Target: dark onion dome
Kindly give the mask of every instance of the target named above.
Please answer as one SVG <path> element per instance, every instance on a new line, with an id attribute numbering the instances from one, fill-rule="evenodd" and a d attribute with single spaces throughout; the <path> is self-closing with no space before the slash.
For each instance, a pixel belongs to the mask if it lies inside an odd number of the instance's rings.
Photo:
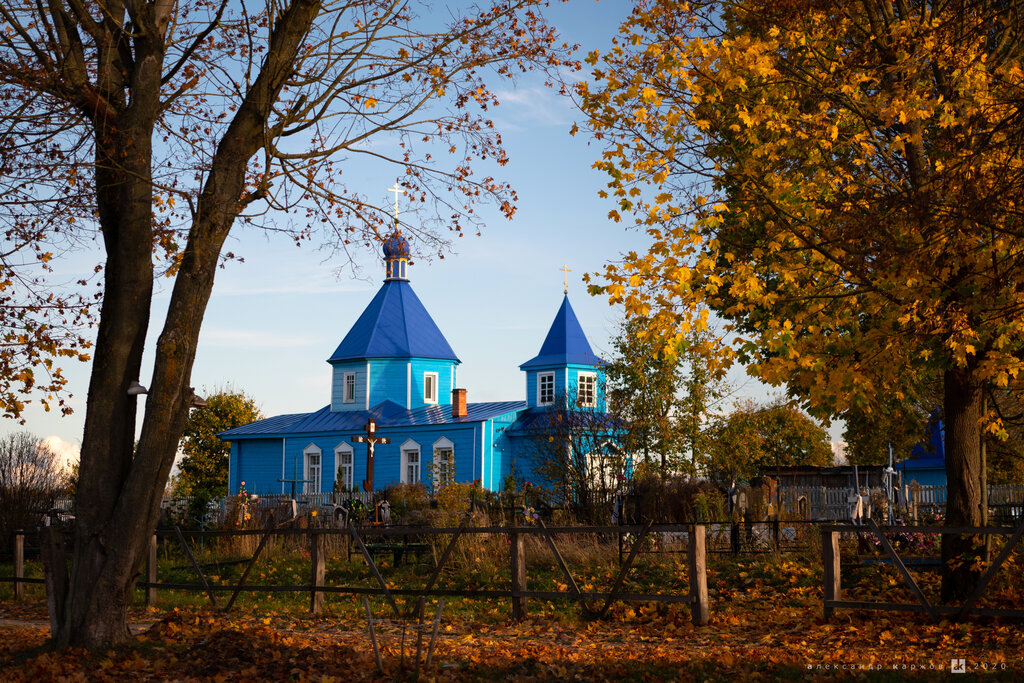
<path id="1" fill-rule="evenodd" d="M 386 259 L 391 259 L 400 258 L 409 259 L 410 254 L 408 243 L 400 231 L 396 231 L 383 242 L 383 254 Z"/>

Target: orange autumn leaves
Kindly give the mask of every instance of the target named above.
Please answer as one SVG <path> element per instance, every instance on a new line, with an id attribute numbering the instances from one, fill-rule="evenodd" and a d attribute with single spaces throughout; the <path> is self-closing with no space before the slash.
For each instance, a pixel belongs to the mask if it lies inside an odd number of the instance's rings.
<path id="1" fill-rule="evenodd" d="M 837 414 L 885 392 L 900 400 L 926 372 L 965 367 L 975 381 L 1006 387 L 1021 373 L 1024 344 L 1024 243 L 1017 208 L 1024 197 L 1024 157 L 1020 154 L 1019 91 L 1024 84 L 1017 18 L 987 4 L 933 11 L 928 3 L 888 11 L 892 4 L 870 0 L 848 3 L 735 1 L 682 3 L 644 0 L 622 26 L 618 43 L 606 54 L 591 53 L 594 79 L 580 88 L 590 128 L 607 146 L 595 166 L 608 174 L 613 219 L 631 216 L 648 232 L 649 246 L 607 266 L 594 289 L 623 304 L 631 316 L 649 319 L 648 334 L 673 348 L 691 327 L 704 327 L 708 308 L 727 321 L 718 362 L 746 361 L 754 375 L 771 384 L 783 384 L 822 412 Z"/>
<path id="2" fill-rule="evenodd" d="M 422 680 L 476 680 L 499 677 L 512 681 L 551 680 L 737 680 L 758 676 L 832 679 L 839 670 L 948 670 L 951 659 L 962 657 L 1009 677 L 1020 674 L 1024 652 L 1015 625 L 988 620 L 961 625 L 944 622 L 934 625 L 921 616 L 844 613 L 827 623 L 821 619 L 819 589 L 807 587 L 807 571 L 793 563 L 771 571 L 753 562 L 741 573 L 716 583 L 712 621 L 707 627 L 692 627 L 686 606 L 616 605 L 609 621 L 577 622 L 550 615 L 536 616 L 519 625 L 468 616 L 444 619 L 430 668 L 421 667 Z M 241 679 L 319 681 L 414 680 L 415 635 L 406 629 L 403 651 L 401 626 L 378 610 L 378 634 L 386 676 L 379 676 L 363 620 L 355 614 L 317 619 L 274 614 L 231 615 L 187 609 L 171 611 L 145 632 L 135 646 L 92 656 L 77 650 L 60 653 L 30 652 L 45 640 L 46 629 L 1 626 L 0 663 L 5 680 L 189 680 L 216 681 Z"/>

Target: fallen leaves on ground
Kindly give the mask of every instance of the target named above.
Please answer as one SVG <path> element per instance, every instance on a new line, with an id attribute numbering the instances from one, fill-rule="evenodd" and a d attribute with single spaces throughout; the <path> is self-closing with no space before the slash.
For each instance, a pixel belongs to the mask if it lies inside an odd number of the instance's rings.
<path id="1" fill-rule="evenodd" d="M 825 623 L 812 600 L 796 607 L 765 599 L 718 602 L 709 626 L 693 627 L 683 606 L 618 605 L 607 621 L 570 623 L 541 616 L 516 624 L 453 622 L 442 625 L 430 667 L 420 666 L 423 680 L 477 680 L 501 678 L 510 681 L 551 680 L 733 680 L 791 678 L 830 679 L 842 673 L 886 677 L 914 672 L 931 678 L 947 674 L 952 660 L 964 658 L 969 671 L 995 673 L 995 679 L 1018 680 L 1024 668 L 1024 648 L 1018 625 L 996 620 L 932 624 L 920 616 L 846 612 Z M 349 681 L 415 679 L 416 633 L 411 623 L 404 624 L 378 612 L 377 632 L 385 674 L 379 674 L 364 620 L 276 615 L 269 622 L 261 614 L 225 614 L 203 610 L 173 609 L 130 646 L 94 656 L 78 649 L 58 653 L 40 651 L 48 636 L 47 627 L 0 627 L 0 664 L 4 681 L 266 680 Z M 425 632 L 419 661 L 424 662 L 430 633 Z"/>
<path id="2" fill-rule="evenodd" d="M 418 641 L 415 622 L 393 619 L 381 601 L 374 615 L 384 673 L 379 672 L 359 599 L 339 598 L 328 601 L 335 615 L 318 617 L 251 607 L 228 614 L 200 607 L 134 611 L 132 621 L 145 629 L 132 645 L 96 655 L 79 650 L 48 652 L 45 606 L 38 602 L 0 603 L 0 679 L 7 681 L 119 681 L 176 680 L 189 681 L 282 680 L 339 682 L 385 680 L 541 681 L 558 680 L 637 681 L 711 680 L 730 681 L 791 679 L 830 680 L 840 676 L 887 680 L 946 678 L 954 661 L 963 660 L 964 669 L 992 680 L 1018 681 L 1024 678 L 1024 639 L 1019 622 L 988 618 L 933 624 L 922 614 L 841 610 L 828 622 L 822 617 L 821 571 L 791 560 L 745 559 L 719 563 L 710 579 L 711 623 L 701 627 L 692 626 L 687 604 L 614 603 L 605 620 L 589 621 L 568 616 L 564 605 L 537 600 L 529 601 L 530 618 L 518 624 L 506 623 L 493 601 L 474 601 L 474 608 L 447 602 L 429 667 L 425 663 L 435 607 L 428 605 L 422 641 Z M 864 599 L 893 599 L 888 569 L 851 573 L 843 596 L 864 593 Z"/>

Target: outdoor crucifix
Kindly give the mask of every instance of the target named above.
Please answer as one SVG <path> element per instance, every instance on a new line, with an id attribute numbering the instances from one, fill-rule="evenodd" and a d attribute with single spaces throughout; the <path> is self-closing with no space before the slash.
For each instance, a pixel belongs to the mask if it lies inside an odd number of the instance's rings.
<path id="1" fill-rule="evenodd" d="M 367 431 L 367 436 L 359 436 L 353 437 L 352 442 L 367 443 L 367 478 L 363 480 L 363 490 L 369 492 L 373 492 L 373 465 L 374 447 L 377 443 L 386 444 L 390 443 L 390 438 L 380 437 L 375 435 L 376 426 L 374 418 L 369 418 L 367 425 L 363 428 Z"/>
<path id="2" fill-rule="evenodd" d="M 567 294 L 568 292 L 568 282 L 567 280 L 568 272 L 572 272 L 570 268 L 569 269 L 566 263 L 559 270 L 563 271 L 564 279 L 564 293 Z"/>

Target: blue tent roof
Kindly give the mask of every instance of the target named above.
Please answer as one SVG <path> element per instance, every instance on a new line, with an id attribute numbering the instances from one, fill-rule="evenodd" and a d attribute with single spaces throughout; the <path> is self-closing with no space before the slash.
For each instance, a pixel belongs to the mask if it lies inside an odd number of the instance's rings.
<path id="1" fill-rule="evenodd" d="M 604 362 L 594 354 L 566 295 L 545 339 L 538 355 L 520 366 L 524 370 L 528 368 L 573 364 L 586 365 L 600 365 Z"/>
<path id="2" fill-rule="evenodd" d="M 379 358 L 423 358 L 459 361 L 449 344 L 406 280 L 387 280 L 383 285 L 327 362 Z"/>
<path id="3" fill-rule="evenodd" d="M 452 419 L 450 406 L 432 405 L 410 410 L 390 401 L 386 401 L 367 411 L 331 412 L 329 405 L 317 411 L 310 413 L 277 416 L 221 432 L 217 436 L 227 441 L 237 438 L 255 438 L 273 435 L 328 432 L 362 431 L 370 417 L 374 418 L 378 428 L 420 426 L 430 426 L 479 422 L 501 415 L 525 409 L 526 403 L 521 401 L 473 403 L 467 405 L 467 416 Z"/>

